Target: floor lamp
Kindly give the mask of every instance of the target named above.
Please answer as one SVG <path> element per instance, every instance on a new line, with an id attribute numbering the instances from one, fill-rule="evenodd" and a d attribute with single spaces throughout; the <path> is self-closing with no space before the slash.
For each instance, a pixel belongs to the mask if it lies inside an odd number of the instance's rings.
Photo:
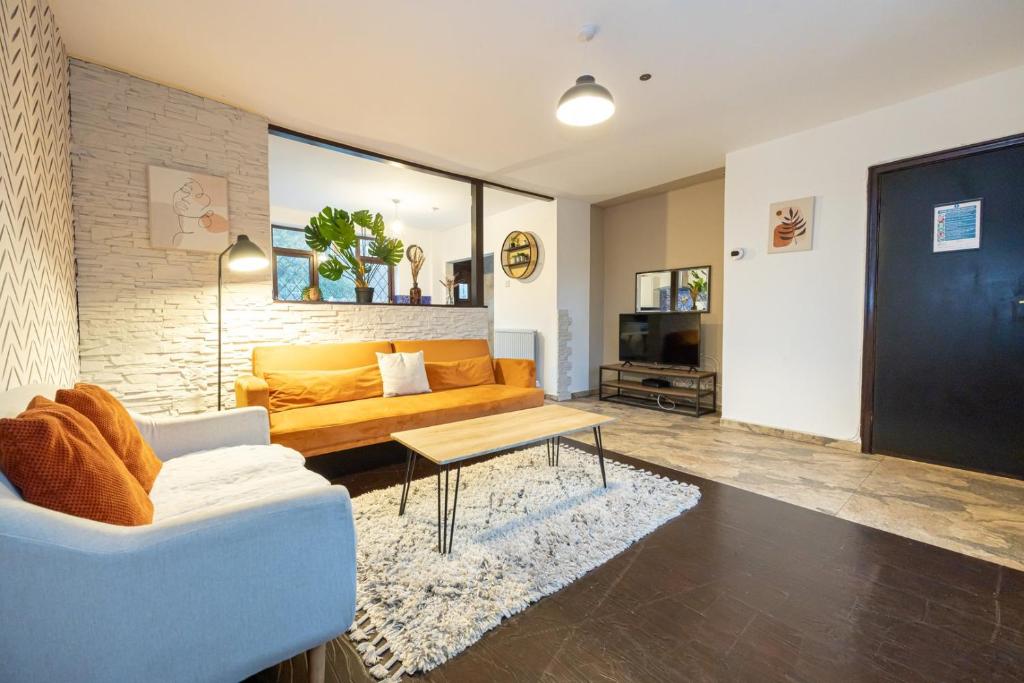
<path id="1" fill-rule="evenodd" d="M 217 296 L 218 312 L 217 319 L 218 331 L 217 335 L 218 351 L 217 394 L 217 407 L 218 411 L 222 410 L 222 304 L 223 270 L 224 256 L 227 255 L 228 269 L 235 272 L 250 272 L 260 270 L 266 267 L 269 262 L 263 250 L 250 240 L 247 235 L 241 234 L 234 243 L 228 246 L 218 257 L 218 289 Z"/>

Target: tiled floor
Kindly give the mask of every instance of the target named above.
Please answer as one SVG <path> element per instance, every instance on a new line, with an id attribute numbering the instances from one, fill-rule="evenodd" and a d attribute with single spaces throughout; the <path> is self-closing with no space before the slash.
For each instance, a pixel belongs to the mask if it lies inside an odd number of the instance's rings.
<path id="1" fill-rule="evenodd" d="M 970 472 L 891 457 L 859 454 L 838 448 L 808 444 L 721 426 L 716 416 L 696 418 L 603 401 L 579 399 L 567 404 L 620 418 L 604 429 L 605 448 L 624 454 L 941 547 L 1024 570 L 1024 481 Z"/>

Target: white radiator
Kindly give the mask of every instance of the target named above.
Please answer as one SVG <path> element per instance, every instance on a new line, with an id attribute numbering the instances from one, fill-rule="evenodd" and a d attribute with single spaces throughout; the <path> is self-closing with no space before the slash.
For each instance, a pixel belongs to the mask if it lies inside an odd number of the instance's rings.
<path id="1" fill-rule="evenodd" d="M 494 358 L 520 358 L 536 360 L 536 330 L 511 329 L 494 329 Z"/>

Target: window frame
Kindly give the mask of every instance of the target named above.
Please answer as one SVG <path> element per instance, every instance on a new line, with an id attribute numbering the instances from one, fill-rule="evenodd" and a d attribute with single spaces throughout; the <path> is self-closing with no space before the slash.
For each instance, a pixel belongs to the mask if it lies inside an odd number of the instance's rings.
<path id="1" fill-rule="evenodd" d="M 273 302 L 295 304 L 356 304 L 356 301 L 338 301 L 321 299 L 317 301 L 283 299 L 279 298 L 277 256 L 288 256 L 308 259 L 310 278 L 310 286 L 320 288 L 320 277 L 316 265 L 316 260 L 317 253 L 310 249 L 299 249 L 287 247 L 279 247 L 274 245 L 274 229 L 286 230 L 305 234 L 303 229 L 285 225 L 271 224 L 271 237 L 273 296 Z M 384 302 L 373 302 L 373 305 L 390 305 L 394 303 L 395 267 L 385 264 L 381 259 L 367 255 L 363 256 L 363 260 L 368 263 L 386 266 L 388 274 L 388 300 Z M 362 256 L 364 250 L 363 245 L 373 239 L 369 236 L 359 234 L 357 243 L 359 252 Z"/>

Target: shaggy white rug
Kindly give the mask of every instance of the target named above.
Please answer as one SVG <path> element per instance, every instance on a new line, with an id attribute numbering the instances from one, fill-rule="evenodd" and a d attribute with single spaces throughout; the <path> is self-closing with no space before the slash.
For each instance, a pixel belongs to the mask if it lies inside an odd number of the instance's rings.
<path id="1" fill-rule="evenodd" d="M 357 619 L 349 633 L 375 678 L 383 679 L 430 670 L 465 649 L 497 624 L 544 596 L 553 593 L 609 559 L 678 514 L 698 504 L 700 489 L 606 459 L 608 489 L 602 488 L 597 456 L 562 444 L 559 467 L 549 466 L 543 444 L 462 468 L 453 552 L 445 557 L 437 553 L 437 509 L 436 476 L 413 482 L 405 515 L 398 517 L 401 485 L 370 492 L 353 499 L 357 535 Z"/>

